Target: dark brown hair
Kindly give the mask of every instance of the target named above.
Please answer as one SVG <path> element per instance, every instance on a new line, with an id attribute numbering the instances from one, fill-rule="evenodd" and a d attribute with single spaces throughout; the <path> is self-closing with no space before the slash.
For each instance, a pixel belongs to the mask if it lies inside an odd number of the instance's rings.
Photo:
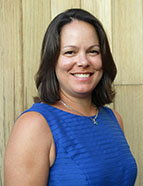
<path id="1" fill-rule="evenodd" d="M 60 49 L 60 33 L 63 26 L 70 23 L 74 20 L 78 20 L 86 22 L 92 25 L 95 29 L 97 33 L 99 40 L 101 52 L 103 72 L 103 75 L 101 79 L 98 84 L 93 91 L 92 96 L 92 102 L 98 107 L 111 103 L 113 100 L 116 92 L 112 88 L 112 83 L 116 75 L 117 70 L 111 53 L 108 41 L 106 34 L 102 25 L 98 19 L 88 12 L 82 9 L 70 9 L 62 13 L 61 13 L 52 20 L 48 27 L 44 37 L 42 46 L 41 55 L 41 61 L 39 69 L 36 75 L 36 84 L 39 94 L 38 99 L 43 102 L 49 104 L 53 104 L 60 100 L 59 88 L 59 84 L 56 76 L 55 69 L 56 63 L 59 55 Z"/>

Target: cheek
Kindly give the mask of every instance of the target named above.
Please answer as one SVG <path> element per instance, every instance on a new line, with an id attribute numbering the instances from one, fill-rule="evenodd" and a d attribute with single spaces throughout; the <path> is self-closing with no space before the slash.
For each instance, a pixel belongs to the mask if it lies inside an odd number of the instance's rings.
<path id="1" fill-rule="evenodd" d="M 57 69 L 61 70 L 62 71 L 68 71 L 72 68 L 73 64 L 73 61 L 69 59 L 61 58 L 60 58 L 57 63 L 56 68 Z"/>
<path id="2" fill-rule="evenodd" d="M 100 60 L 98 61 L 96 61 L 94 66 L 97 71 L 103 70 L 102 69 L 102 61 Z"/>
<path id="3" fill-rule="evenodd" d="M 92 61 L 92 65 L 94 66 L 95 70 L 99 71 L 102 70 L 102 62 L 101 55 L 99 55 L 94 58 L 89 59 Z"/>
<path id="4" fill-rule="evenodd" d="M 97 66 L 97 70 L 101 70 L 102 68 L 102 60 Z"/>

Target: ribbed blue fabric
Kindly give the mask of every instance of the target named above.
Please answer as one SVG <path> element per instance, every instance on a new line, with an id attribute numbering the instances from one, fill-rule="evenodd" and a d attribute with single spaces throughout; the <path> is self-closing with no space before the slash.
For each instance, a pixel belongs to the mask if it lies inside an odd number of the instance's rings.
<path id="1" fill-rule="evenodd" d="M 98 126 L 94 125 L 92 121 L 86 116 L 81 116 L 69 113 L 56 108 L 46 104 L 40 103 L 35 103 L 32 107 L 24 112 L 33 111 L 38 112 L 44 116 L 48 123 L 52 132 L 55 141 L 56 149 L 56 160 L 54 164 L 50 169 L 49 179 L 48 186 L 133 186 L 135 182 L 137 173 L 137 169 L 136 162 L 134 158 L 131 153 L 129 146 L 121 129 L 111 109 L 107 107 L 101 107 L 99 114 L 97 118 Z"/>

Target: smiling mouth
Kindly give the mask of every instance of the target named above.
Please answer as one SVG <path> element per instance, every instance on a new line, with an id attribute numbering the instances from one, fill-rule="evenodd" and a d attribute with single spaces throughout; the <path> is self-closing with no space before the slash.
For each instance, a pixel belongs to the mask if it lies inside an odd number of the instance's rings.
<path id="1" fill-rule="evenodd" d="M 73 76 L 82 78 L 86 78 L 90 77 L 93 73 L 81 74 L 83 73 L 79 74 L 72 74 Z"/>

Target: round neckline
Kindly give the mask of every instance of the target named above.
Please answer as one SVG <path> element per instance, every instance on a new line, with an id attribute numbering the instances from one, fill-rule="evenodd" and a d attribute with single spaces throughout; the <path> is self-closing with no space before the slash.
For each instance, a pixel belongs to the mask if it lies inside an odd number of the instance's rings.
<path id="1" fill-rule="evenodd" d="M 45 103 L 34 103 L 37 104 L 42 104 L 46 106 L 48 106 L 54 109 L 55 110 L 59 110 L 60 112 L 64 112 L 68 114 L 80 117 L 90 118 L 94 118 L 96 115 L 96 114 L 92 116 L 84 116 L 73 113 L 72 113 L 68 111 L 63 110 L 59 108 L 53 106 Z M 101 111 L 101 107 L 100 106 L 97 118 L 99 117 Z"/>

